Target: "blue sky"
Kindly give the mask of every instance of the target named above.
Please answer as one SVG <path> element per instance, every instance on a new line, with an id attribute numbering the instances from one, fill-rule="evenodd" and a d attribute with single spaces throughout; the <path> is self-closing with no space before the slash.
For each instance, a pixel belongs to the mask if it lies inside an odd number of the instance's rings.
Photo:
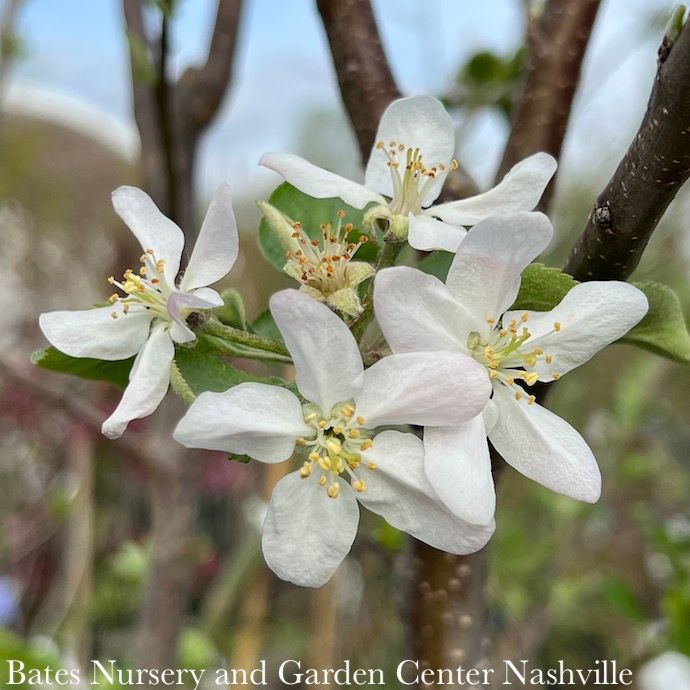
<path id="1" fill-rule="evenodd" d="M 234 87 L 204 145 L 199 168 L 199 181 L 205 191 L 227 178 L 250 187 L 271 182 L 270 175 L 257 171 L 256 162 L 263 151 L 293 149 L 298 145 L 305 116 L 316 111 L 329 117 L 331 149 L 343 160 L 333 160 L 331 167 L 344 172 L 356 172 L 355 153 L 342 111 L 326 43 L 313 0 L 246 0 Z M 69 96 L 112 117 L 131 130 L 129 75 L 119 0 L 27 0 L 19 22 L 27 53 L 13 75 L 13 85 Z M 604 0 L 585 68 L 585 76 L 563 164 L 606 179 L 617 156 L 624 151 L 644 108 L 654 70 L 656 41 L 651 39 L 648 28 L 651 12 L 672 8 L 674 3 L 663 0 Z M 459 62 L 481 48 L 506 53 L 516 48 L 524 27 L 521 0 L 496 0 L 480 3 L 473 0 L 373 0 L 389 59 L 403 92 L 439 94 L 448 85 Z M 203 61 L 216 0 L 182 0 L 174 32 L 174 69 L 181 72 L 187 64 Z M 482 181 L 490 180 L 506 130 L 498 118 L 488 115 L 470 123 L 460 123 L 463 141 L 459 156 Z"/>

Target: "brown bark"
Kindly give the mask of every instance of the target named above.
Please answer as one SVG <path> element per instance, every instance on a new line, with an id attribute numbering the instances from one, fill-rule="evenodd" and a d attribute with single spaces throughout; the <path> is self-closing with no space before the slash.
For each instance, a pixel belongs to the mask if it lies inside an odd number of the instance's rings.
<path id="1" fill-rule="evenodd" d="M 658 68 L 648 105 L 638 132 L 610 181 L 597 199 L 583 231 L 571 252 L 564 269 L 578 280 L 626 279 L 638 265 L 645 248 L 662 215 L 690 174 L 690 46 L 690 31 L 686 22 L 673 44 L 666 36 L 659 50 Z"/>
<path id="2" fill-rule="evenodd" d="M 579 82 L 582 63 L 601 0 L 549 0 L 540 16 L 531 21 L 528 34 L 527 72 L 513 120 L 509 137 L 496 179 L 500 180 L 513 165 L 531 154 L 542 151 L 559 158 L 571 111 L 573 99 Z M 553 189 L 554 179 L 543 195 L 540 209 L 547 208 Z"/>

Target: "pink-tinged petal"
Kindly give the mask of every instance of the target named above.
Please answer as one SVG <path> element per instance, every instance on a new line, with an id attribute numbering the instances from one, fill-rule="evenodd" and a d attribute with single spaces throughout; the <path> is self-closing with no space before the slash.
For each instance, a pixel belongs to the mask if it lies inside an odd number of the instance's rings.
<path id="1" fill-rule="evenodd" d="M 270 310 L 282 334 L 296 370 L 296 383 L 301 393 L 306 399 L 319 405 L 326 415 L 336 403 L 355 398 L 361 389 L 363 377 L 363 364 L 356 341 L 343 321 L 326 306 L 297 290 L 283 290 L 273 295 L 270 300 Z"/>
<path id="2" fill-rule="evenodd" d="M 404 151 L 398 153 L 401 174 L 404 173 L 406 150 L 419 148 L 426 168 L 443 165 L 445 170 L 438 172 L 434 182 L 422 201 L 422 206 L 428 206 L 438 197 L 448 172 L 450 163 L 454 155 L 455 143 L 455 131 L 452 119 L 443 106 L 441 102 L 434 98 L 422 95 L 398 99 L 388 106 L 381 117 L 373 149 L 369 158 L 365 174 L 365 186 L 389 197 L 393 197 L 393 186 L 386 152 L 376 148 L 376 143 L 382 141 L 387 148 L 391 142 L 405 147 Z"/>
<path id="3" fill-rule="evenodd" d="M 449 510 L 466 521 L 475 524 L 490 524 L 494 517 L 496 502 L 486 431 L 482 415 L 480 414 L 472 419 L 457 426 L 436 428 L 426 427 L 424 431 L 425 469 L 426 475 L 435 491 Z"/>
<path id="4" fill-rule="evenodd" d="M 164 324 L 160 324 L 153 329 L 137 360 L 136 368 L 117 408 L 102 426 L 102 433 L 109 438 L 118 438 L 123 434 L 130 420 L 146 417 L 155 411 L 164 397 L 169 387 L 171 362 L 174 356 L 174 345 Z"/>
<path id="5" fill-rule="evenodd" d="M 269 567 L 282 579 L 304 587 L 319 587 L 327 583 L 349 552 L 357 532 L 359 520 L 359 509 L 352 489 L 344 480 L 340 481 L 341 490 L 336 498 L 329 498 L 325 487 L 319 486 L 316 474 L 304 480 L 297 471 L 281 479 L 274 489 L 263 529 L 262 546 L 265 559 Z"/>
<path id="6" fill-rule="evenodd" d="M 473 226 L 485 218 L 493 215 L 533 210 L 537 205 L 547 185 L 556 171 L 557 161 L 548 154 L 541 152 L 528 157 L 511 168 L 498 185 L 484 193 L 464 199 L 437 205 L 432 210 L 434 215 L 446 222 L 454 225 Z"/>
<path id="7" fill-rule="evenodd" d="M 184 244 L 184 236 L 181 229 L 161 212 L 151 198 L 144 192 L 138 188 L 127 186 L 121 186 L 112 193 L 112 202 L 115 210 L 139 241 L 143 250 L 152 249 L 156 260 L 164 260 L 164 275 L 169 285 L 173 286 L 180 266 L 180 261 Z"/>
<path id="8" fill-rule="evenodd" d="M 222 393 L 206 392 L 198 396 L 178 425 L 173 437 L 184 446 L 247 455 L 262 462 L 275 463 L 287 460 L 293 453 L 296 439 L 313 434 L 313 430 L 304 423 L 301 405 L 297 397 L 287 389 L 265 384 L 248 382 L 237 385 Z"/>
<path id="9" fill-rule="evenodd" d="M 278 153 L 267 153 L 262 156 L 259 164 L 278 173 L 289 183 L 307 195 L 317 198 L 339 198 L 352 207 L 360 209 L 373 202 L 384 205 L 388 204 L 386 200 L 378 194 L 364 186 L 354 182 L 314 165 L 294 154 Z"/>
<path id="10" fill-rule="evenodd" d="M 385 425 L 413 424 L 423 426 L 442 426 L 459 424 L 477 415 L 486 404 L 491 393 L 491 384 L 485 368 L 468 356 L 453 352 L 425 352 L 397 354 L 383 358 L 364 372 L 364 384 L 361 393 L 355 398 L 357 414 L 363 416 L 367 428 Z"/>
<path id="11" fill-rule="evenodd" d="M 133 308 L 128 314 L 124 314 L 121 303 L 117 302 L 110 306 L 78 311 L 58 311 L 41 314 L 39 318 L 39 325 L 45 336 L 54 347 L 71 357 L 87 357 L 110 361 L 126 359 L 136 354 L 146 341 L 149 335 L 152 318 L 149 312 Z M 113 318 L 112 313 L 117 314 L 117 318 Z"/>
<path id="12" fill-rule="evenodd" d="M 548 363 L 540 356 L 534 368 L 542 381 L 552 381 L 555 374 L 562 375 L 586 362 L 599 351 L 622 337 L 643 318 L 648 309 L 648 301 L 643 292 L 628 283 L 616 281 L 593 281 L 579 284 L 571 289 L 554 309 L 549 312 L 508 312 L 503 320 L 518 319 L 525 313 L 529 316 L 524 324 L 532 335 L 524 348 L 540 347 L 552 360 Z"/>
<path id="13" fill-rule="evenodd" d="M 446 223 L 432 217 L 436 207 L 432 207 L 422 215 L 409 215 L 409 222 L 408 241 L 411 246 L 417 249 L 426 251 L 443 250 L 455 253 L 468 232 L 462 227 Z"/>
<path id="14" fill-rule="evenodd" d="M 487 319 L 497 322 L 499 318 L 515 300 L 519 287 L 521 274 L 528 264 L 548 246 L 553 233 L 551 223 L 544 214 L 532 212 L 523 212 L 490 217 L 482 221 L 470 230 L 460 246 L 448 274 L 446 284 L 450 292 L 481 324 L 481 332 L 488 334 Z"/>
<path id="15" fill-rule="evenodd" d="M 377 320 L 390 347 L 395 353 L 422 351 L 454 351 L 467 353 L 467 338 L 470 332 L 477 329 L 479 325 L 475 318 L 453 297 L 445 285 L 435 277 L 410 267 L 395 267 L 380 271 L 375 279 L 374 306 Z"/>
<path id="16" fill-rule="evenodd" d="M 239 246 L 239 241 L 236 220 L 232 205 L 231 188 L 227 185 L 223 185 L 216 192 L 208 209 L 193 251 L 186 269 L 180 283 L 180 290 L 188 291 L 213 284 L 225 276 L 233 266 L 237 258 Z"/>
<path id="17" fill-rule="evenodd" d="M 205 299 L 199 295 L 199 290 L 194 293 L 187 293 L 176 291 L 169 296 L 167 302 L 167 310 L 169 315 L 173 322 L 170 332 L 172 339 L 177 343 L 183 343 L 190 342 L 196 339 L 196 336 L 187 324 L 186 319 L 193 310 L 206 310 L 214 308 L 218 305 Z"/>
<path id="18" fill-rule="evenodd" d="M 362 504 L 373 512 L 382 516 L 388 523 L 437 549 L 455 554 L 468 554 L 479 550 L 490 540 L 495 528 L 494 523 L 484 526 L 472 525 L 447 510 L 431 486 L 424 472 L 424 450 L 421 440 L 411 434 L 405 434 L 395 431 L 385 431 L 377 436 L 371 449 L 365 455 L 365 461 L 375 463 L 375 469 L 369 470 L 364 462 L 357 475 L 365 483 L 365 489 L 356 496 Z"/>
<path id="19" fill-rule="evenodd" d="M 599 499 L 601 491 L 601 475 L 592 451 L 579 433 L 567 422 L 539 404 L 528 405 L 525 395 L 517 402 L 512 390 L 505 385 L 496 385 L 493 399 L 498 407 L 499 417 L 489 436 L 490 441 L 506 462 L 526 476 L 554 491 L 576 499 L 592 503 Z"/>

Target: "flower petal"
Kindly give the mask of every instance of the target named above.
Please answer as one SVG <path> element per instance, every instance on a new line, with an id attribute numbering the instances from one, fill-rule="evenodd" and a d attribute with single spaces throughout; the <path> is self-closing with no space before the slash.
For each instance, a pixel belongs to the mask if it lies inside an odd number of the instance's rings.
<path id="1" fill-rule="evenodd" d="M 528 312 L 527 326 L 532 336 L 525 346 L 542 348 L 553 359 L 548 365 L 541 356 L 534 369 L 539 372 L 541 381 L 552 381 L 554 372 L 562 375 L 586 362 L 601 349 L 620 338 L 644 317 L 648 309 L 648 301 L 643 292 L 628 283 L 616 281 L 592 281 L 579 284 L 572 288 L 555 308 L 548 312 Z M 524 312 L 506 313 L 505 319 L 520 318 Z M 557 322 L 559 326 L 558 332 L 554 327 Z"/>
<path id="2" fill-rule="evenodd" d="M 262 156 L 260 164 L 278 173 L 289 183 L 307 195 L 317 198 L 340 198 L 348 205 L 360 209 L 372 202 L 383 205 L 387 204 L 386 200 L 374 191 L 366 187 L 314 165 L 294 154 L 282 153 L 267 153 Z"/>
<path id="3" fill-rule="evenodd" d="M 376 143 L 383 141 L 387 147 L 391 141 L 408 149 L 420 149 L 424 165 L 429 168 L 441 165 L 445 166 L 445 171 L 438 172 L 434 182 L 422 201 L 422 206 L 428 206 L 438 197 L 448 172 L 449 165 L 454 154 L 455 144 L 455 131 L 452 119 L 438 99 L 423 95 L 398 99 L 388 106 L 381 117 L 375 141 L 365 172 L 365 186 L 389 197 L 393 196 L 392 180 L 386 152 L 376 148 Z M 401 168 L 404 170 L 406 152 L 398 154 L 402 157 Z"/>
<path id="4" fill-rule="evenodd" d="M 137 238 L 143 250 L 153 249 L 156 260 L 164 260 L 164 275 L 170 286 L 174 286 L 176 277 L 179 270 L 181 256 L 184 245 L 184 235 L 178 225 L 164 215 L 149 196 L 143 191 L 137 188 L 128 186 L 121 186 L 112 193 L 112 202 L 115 210 Z"/>
<path id="5" fill-rule="evenodd" d="M 491 395 L 491 385 L 485 368 L 468 356 L 453 352 L 417 352 L 391 355 L 380 360 L 364 372 L 364 384 L 361 393 L 355 398 L 357 414 L 364 417 L 367 429 L 385 425 L 415 424 L 422 426 L 442 426 L 459 424 L 479 414 Z"/>
<path id="6" fill-rule="evenodd" d="M 90 357 L 110 361 L 126 359 L 137 353 L 148 338 L 152 317 L 149 312 L 142 310 L 133 310 L 125 315 L 119 302 L 109 306 L 79 311 L 57 311 L 40 314 L 39 325 L 46 338 L 60 351 L 72 357 Z M 113 312 L 118 314 L 117 318 L 112 317 Z"/>
<path id="7" fill-rule="evenodd" d="M 424 452 L 422 443 L 416 436 L 395 431 L 386 431 L 376 436 L 372 449 L 365 454 L 366 461 L 375 463 L 375 470 L 360 470 L 361 478 L 365 484 L 365 490 L 357 495 L 358 500 L 371 511 L 382 516 L 389 524 L 438 549 L 455 554 L 467 554 L 480 550 L 492 536 L 495 527 L 493 523 L 485 526 L 471 525 L 447 510 L 433 490 L 424 472 Z"/>
<path id="8" fill-rule="evenodd" d="M 395 267 L 381 270 L 375 278 L 374 305 L 377 320 L 388 343 L 394 352 L 437 351 L 441 350 L 467 353 L 467 335 L 478 327 L 476 321 L 452 295 L 440 280 L 411 267 Z"/>
<path id="9" fill-rule="evenodd" d="M 233 266 L 237 258 L 239 246 L 239 241 L 236 221 L 232 205 L 232 198 L 230 186 L 225 184 L 217 190 L 210 204 L 190 259 L 180 283 L 180 290 L 188 291 L 213 284 L 225 276 Z"/>
<path id="10" fill-rule="evenodd" d="M 169 295 L 167 302 L 167 311 L 173 322 L 170 332 L 172 339 L 177 343 L 183 343 L 190 342 L 196 339 L 196 335 L 189 327 L 186 320 L 190 313 L 195 310 L 205 310 L 214 308 L 217 305 L 203 298 L 198 290 L 193 293 L 188 293 L 176 291 Z M 210 292 L 217 295 L 214 290 Z"/>
<path id="11" fill-rule="evenodd" d="M 521 401 L 516 401 L 511 390 L 506 385 L 495 385 L 493 398 L 499 409 L 499 418 L 489 436 L 491 443 L 507 462 L 523 474 L 552 490 L 570 497 L 592 503 L 597 501 L 601 492 L 601 474 L 592 452 L 580 434 L 564 420 L 538 404 L 528 405 L 524 396 Z"/>
<path id="12" fill-rule="evenodd" d="M 409 215 L 409 229 L 408 240 L 410 245 L 417 249 L 426 251 L 443 250 L 455 253 L 467 233 L 464 228 L 443 222 L 428 215 Z M 427 214 L 434 213 L 436 207 L 427 210 Z"/>
<path id="13" fill-rule="evenodd" d="M 349 552 L 357 532 L 359 520 L 359 509 L 352 488 L 344 481 L 340 482 L 341 490 L 337 498 L 329 498 L 324 487 L 319 486 L 316 474 L 303 480 L 298 472 L 293 472 L 280 480 L 274 489 L 263 529 L 262 547 L 266 563 L 282 579 L 304 587 L 320 587 L 328 581 Z"/>
<path id="14" fill-rule="evenodd" d="M 193 289 L 190 294 L 205 301 L 209 306 L 203 308 L 213 308 L 223 306 L 223 299 L 217 291 L 207 287 Z"/>
<path id="15" fill-rule="evenodd" d="M 174 345 L 167 331 L 166 324 L 159 324 L 152 331 L 137 360 L 136 368 L 117 408 L 102 426 L 102 433 L 109 438 L 119 438 L 124 432 L 129 422 L 149 415 L 155 411 L 164 397 L 169 387 L 171 362 L 174 356 Z"/>
<path id="16" fill-rule="evenodd" d="M 487 320 L 491 319 L 495 322 L 514 301 L 519 289 L 521 273 L 531 261 L 547 247 L 553 234 L 551 223 L 544 214 L 533 212 L 523 212 L 490 217 L 482 221 L 470 230 L 460 246 L 449 271 L 446 283 L 449 290 L 481 324 L 481 332 L 489 331 Z"/>
<path id="17" fill-rule="evenodd" d="M 547 153 L 539 152 L 523 160 L 511 168 L 498 185 L 484 193 L 464 199 L 438 205 L 433 208 L 433 213 L 447 223 L 458 225 L 471 226 L 492 215 L 533 210 L 541 198 L 546 187 L 556 170 L 557 161 Z"/>
<path id="18" fill-rule="evenodd" d="M 193 403 L 177 426 L 173 435 L 178 442 L 185 446 L 247 455 L 262 462 L 275 463 L 287 460 L 292 455 L 297 438 L 309 435 L 314 431 L 304 423 L 300 402 L 294 394 L 285 388 L 259 383 L 248 382 L 237 385 L 222 393 L 203 392 Z"/>
<path id="19" fill-rule="evenodd" d="M 356 341 L 343 321 L 324 305 L 296 290 L 283 290 L 273 295 L 270 300 L 270 309 L 294 362 L 296 373 L 296 383 L 301 393 L 306 399 L 319 405 L 326 415 L 336 403 L 354 398 L 361 390 L 363 375 L 363 364 Z"/>
<path id="20" fill-rule="evenodd" d="M 437 494 L 451 512 L 472 524 L 490 524 L 494 517 L 496 501 L 486 430 L 482 415 L 480 414 L 472 419 L 460 425 L 452 427 L 426 427 L 424 431 L 425 467 L 426 475 Z"/>

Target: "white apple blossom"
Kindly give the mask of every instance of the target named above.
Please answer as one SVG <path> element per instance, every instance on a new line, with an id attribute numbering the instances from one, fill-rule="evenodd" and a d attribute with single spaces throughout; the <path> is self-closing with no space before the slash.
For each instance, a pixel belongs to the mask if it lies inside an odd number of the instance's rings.
<path id="1" fill-rule="evenodd" d="M 323 304 L 298 291 L 284 290 L 271 297 L 270 308 L 295 364 L 297 386 L 306 403 L 286 388 L 258 383 L 242 383 L 222 393 L 204 392 L 195 400 L 173 434 L 183 445 L 247 455 L 266 464 L 288 460 L 297 446 L 305 451 L 301 468 L 284 477 L 274 489 L 263 530 L 263 550 L 268 565 L 282 578 L 305 587 L 324 585 L 348 553 L 357 531 L 359 515 L 357 500 L 396 527 L 444 551 L 461 554 L 479 550 L 492 535 L 493 525 L 473 526 L 452 514 L 437 498 L 423 471 L 423 443 L 413 434 L 390 430 L 375 435 L 376 426 L 411 424 L 428 426 L 457 424 L 475 416 L 486 404 L 491 388 L 482 367 L 470 358 L 450 352 L 392 355 L 364 370 L 356 341 L 344 323 Z"/>
<path id="2" fill-rule="evenodd" d="M 484 218 L 497 213 L 533 210 L 556 169 L 556 160 L 546 153 L 537 153 L 515 165 L 497 186 L 488 191 L 466 199 L 430 206 L 438 197 L 449 172 L 458 166 L 454 158 L 455 134 L 452 119 L 438 100 L 428 96 L 414 96 L 394 101 L 385 111 L 380 121 L 375 143 L 366 166 L 364 186 L 316 166 L 293 154 L 281 153 L 266 153 L 261 160 L 262 165 L 279 173 L 284 179 L 304 193 L 317 198 L 338 198 L 359 210 L 372 203 L 377 205 L 367 212 L 367 219 L 386 219 L 395 235 L 421 250 L 442 249 L 455 252 L 466 232 L 462 226 L 472 226 Z"/>
<path id="3" fill-rule="evenodd" d="M 627 282 L 586 282 L 573 287 L 556 307 L 549 312 L 508 311 L 518 295 L 521 272 L 550 242 L 553 227 L 543 214 L 522 212 L 491 217 L 474 226 L 459 248 L 445 282 L 407 266 L 382 270 L 375 279 L 375 311 L 383 332 L 394 353 L 451 350 L 467 354 L 483 365 L 494 392 L 482 414 L 460 425 L 425 429 L 425 469 L 430 482 L 443 501 L 454 513 L 477 524 L 492 520 L 496 501 L 486 437 L 509 464 L 530 478 L 559 493 L 593 503 L 600 496 L 601 478 L 595 458 L 583 438 L 565 421 L 537 403 L 525 387 L 554 380 L 590 359 L 595 353 L 624 335 L 649 309 L 645 295 Z"/>
<path id="4" fill-rule="evenodd" d="M 102 426 L 102 433 L 111 438 L 121 437 L 131 420 L 149 415 L 156 409 L 168 390 L 175 344 L 195 341 L 195 333 L 187 326 L 186 318 L 192 311 L 215 308 L 224 304 L 219 294 L 207 286 L 218 281 L 229 272 L 238 255 L 238 236 L 229 187 L 225 185 L 218 190 L 210 205 L 185 272 L 177 283 L 184 242 L 183 232 L 173 221 L 164 216 L 145 192 L 133 187 L 119 187 L 113 194 L 113 207 L 139 241 L 143 250 L 140 269 L 125 271 L 122 281 L 108 278 L 123 294 L 113 293 L 107 306 L 79 311 L 58 311 L 41 314 L 39 324 L 44 334 L 54 347 L 68 355 L 114 361 L 136 356 L 128 385 L 117 408 Z"/>

